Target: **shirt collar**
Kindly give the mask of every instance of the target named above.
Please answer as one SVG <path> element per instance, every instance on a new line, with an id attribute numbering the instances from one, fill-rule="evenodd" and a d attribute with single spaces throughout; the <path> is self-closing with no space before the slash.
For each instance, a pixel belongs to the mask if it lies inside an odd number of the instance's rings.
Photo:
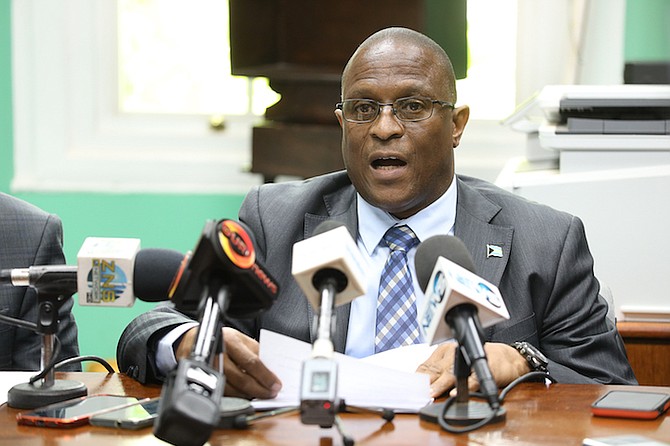
<path id="1" fill-rule="evenodd" d="M 448 234 L 453 235 L 454 231 L 457 197 L 457 189 L 455 177 L 453 182 L 443 195 L 427 207 L 416 214 L 406 219 L 397 219 L 387 212 L 375 207 L 368 203 L 357 193 L 358 228 L 359 238 L 367 252 L 371 256 L 388 229 L 395 225 L 408 224 L 421 241 L 438 234 Z"/>

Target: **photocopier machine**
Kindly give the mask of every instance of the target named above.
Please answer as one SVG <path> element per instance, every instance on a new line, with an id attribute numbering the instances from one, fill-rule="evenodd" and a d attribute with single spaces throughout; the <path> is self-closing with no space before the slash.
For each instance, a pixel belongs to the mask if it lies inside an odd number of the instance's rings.
<path id="1" fill-rule="evenodd" d="M 604 292 L 611 291 L 618 320 L 670 321 L 670 287 L 667 280 L 670 276 L 670 85 L 623 84 L 619 85 L 553 85 L 545 87 L 502 123 L 527 134 L 525 157 L 509 161 L 496 180 L 496 184 L 516 194 L 578 216 L 584 223 L 589 244 L 595 262 L 594 268 Z"/>

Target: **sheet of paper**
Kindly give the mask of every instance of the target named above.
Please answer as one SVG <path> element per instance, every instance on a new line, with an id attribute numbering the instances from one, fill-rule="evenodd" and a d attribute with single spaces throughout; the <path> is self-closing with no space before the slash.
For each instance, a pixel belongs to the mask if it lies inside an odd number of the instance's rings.
<path id="1" fill-rule="evenodd" d="M 360 361 L 370 364 L 390 368 L 395 370 L 404 371 L 408 373 L 414 373 L 419 365 L 426 361 L 438 345 L 431 346 L 427 344 L 414 344 L 390 350 L 379 353 L 360 359 Z"/>
<path id="2" fill-rule="evenodd" d="M 39 372 L 34 371 L 20 372 L 6 371 L 2 371 L 0 374 L 0 404 L 6 403 L 8 399 L 8 392 L 14 385 L 27 382 L 31 379 L 29 378 Z"/>
<path id="3" fill-rule="evenodd" d="M 379 362 L 369 358 L 363 360 L 336 353 L 335 358 L 338 364 L 338 396 L 350 405 L 356 406 L 393 409 L 398 412 L 416 413 L 421 408 L 432 401 L 430 396 L 428 375 L 413 372 L 419 364 L 428 357 L 429 347 L 425 347 L 422 353 L 420 348 L 412 348 L 407 350 L 409 354 L 400 359 L 401 352 L 394 352 L 392 361 L 396 364 L 403 363 L 404 370 L 398 370 L 380 365 L 384 363 L 386 358 L 390 358 L 392 354 L 384 355 Z M 301 373 L 303 361 L 310 357 L 312 345 L 271 331 L 262 330 L 260 340 L 260 358 L 282 381 L 283 387 L 276 399 L 268 400 L 256 400 L 252 402 L 253 406 L 260 410 L 299 405 Z M 411 361 L 416 362 L 413 368 L 405 363 Z M 417 356 L 423 356 L 421 360 L 417 361 Z"/>

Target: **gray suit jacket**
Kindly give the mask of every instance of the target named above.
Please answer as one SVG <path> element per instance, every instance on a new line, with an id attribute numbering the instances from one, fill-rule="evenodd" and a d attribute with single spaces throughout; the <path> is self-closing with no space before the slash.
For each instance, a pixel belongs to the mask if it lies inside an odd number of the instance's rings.
<path id="1" fill-rule="evenodd" d="M 471 253 L 479 275 L 498 286 L 512 318 L 485 330 L 487 341 L 510 343 L 524 339 L 539 347 L 550 360 L 549 372 L 561 382 L 580 383 L 636 383 L 616 328 L 606 322 L 607 304 L 599 295 L 599 285 L 593 273 L 593 260 L 588 248 L 582 223 L 578 218 L 526 200 L 480 180 L 459 175 L 455 235 L 463 241 Z M 258 259 L 280 283 L 281 289 L 277 300 L 269 310 L 252 321 L 228 321 L 234 326 L 254 337 L 264 328 L 307 341 L 312 341 L 311 324 L 313 312 L 290 272 L 292 247 L 294 243 L 310 236 L 321 222 L 331 219 L 343 222 L 353 235 L 357 233 L 356 193 L 345 171 L 337 172 L 299 182 L 268 184 L 252 189 L 245 199 L 239 214 L 239 219 L 248 225 L 255 237 Z M 137 317 L 122 335 L 117 352 L 120 367 L 142 381 L 156 379 L 152 355 L 154 341 L 165 331 L 186 319 L 165 306 Z M 350 304 L 336 308 L 335 349 L 342 352 L 345 347 Z M 487 257 L 486 244 L 501 246 L 504 257 Z"/>
<path id="2" fill-rule="evenodd" d="M 63 264 L 65 259 L 62 249 L 63 229 L 59 218 L 19 199 L 0 193 L 0 269 L 21 268 L 36 265 Z M 42 337 L 34 332 L 25 328 L 19 328 L 5 324 L 0 321 L 0 370 L 39 370 L 40 365 Z M 36 292 L 31 288 L 0 285 L 0 314 L 36 323 L 38 309 Z M 68 299 L 59 310 L 59 322 L 57 336 L 61 344 L 59 360 L 79 355 L 76 324 L 71 311 L 73 304 L 72 299 Z M 81 370 L 81 365 L 65 366 L 64 370 Z"/>

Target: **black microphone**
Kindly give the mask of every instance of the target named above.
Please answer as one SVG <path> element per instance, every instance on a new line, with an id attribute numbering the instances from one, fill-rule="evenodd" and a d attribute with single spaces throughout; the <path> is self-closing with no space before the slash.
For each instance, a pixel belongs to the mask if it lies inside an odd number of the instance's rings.
<path id="1" fill-rule="evenodd" d="M 496 287 L 475 274 L 475 267 L 471 255 L 461 240 L 452 236 L 439 235 L 429 238 L 418 246 L 415 257 L 415 268 L 419 284 L 426 294 L 425 308 L 420 318 L 420 325 L 426 334 L 426 340 L 431 343 L 441 340 L 443 336 L 437 335 L 439 326 L 445 326 L 437 316 L 444 315 L 444 320 L 459 345 L 459 350 L 468 366 L 474 369 L 480 384 L 481 392 L 487 399 L 491 408 L 496 410 L 499 406 L 498 388 L 491 373 L 484 348 L 484 338 L 479 313 L 486 312 L 488 326 L 509 316 Z M 459 367 L 455 367 L 456 372 L 469 374 L 469 370 Z"/>
<path id="2" fill-rule="evenodd" d="M 13 386 L 8 393 L 8 404 L 12 407 L 30 409 L 61 401 L 86 395 L 88 390 L 82 383 L 72 380 L 55 379 L 53 364 L 55 337 L 58 327 L 58 309 L 77 291 L 80 295 L 80 300 L 93 301 L 100 306 L 126 306 L 134 301 L 133 283 L 148 300 L 166 300 L 169 296 L 167 290 L 184 256 L 178 252 L 166 250 L 154 250 L 139 251 L 139 239 L 94 238 L 88 237 L 81 249 L 77 266 L 63 265 L 46 265 L 0 270 L 0 283 L 21 287 L 32 287 L 37 295 L 37 318 L 33 329 L 42 336 L 42 357 L 44 369 L 38 384 L 35 380 Z M 3 318 L 2 322 L 22 326 L 28 322 L 12 318 Z"/>
<path id="3" fill-rule="evenodd" d="M 226 219 L 218 221 L 208 221 L 195 248 L 181 266 L 170 287 L 168 295 L 178 310 L 188 313 L 197 311 L 203 296 L 213 286 L 226 286 L 231 297 L 225 310 L 226 315 L 233 318 L 249 318 L 270 307 L 279 294 L 279 285 L 263 265 L 257 261 L 252 234 L 242 222 Z"/>
<path id="4" fill-rule="evenodd" d="M 161 248 L 144 248 L 138 252 L 135 259 L 134 272 L 135 283 L 133 284 L 135 297 L 146 302 L 159 302 L 169 300 L 169 296 L 172 288 L 178 279 L 181 271 L 185 268 L 190 256 L 174 250 Z"/>
<path id="5" fill-rule="evenodd" d="M 256 259 L 256 252 L 250 231 L 240 222 L 229 220 L 207 221 L 194 250 L 183 259 L 169 286 L 167 294 L 178 310 L 187 313 L 197 312 L 199 321 L 197 335 L 189 357 L 180 359 L 177 368 L 169 373 L 162 389 L 158 416 L 154 424 L 153 432 L 156 437 L 175 445 L 199 446 L 205 443 L 221 421 L 221 406 L 225 384 L 225 377 L 222 370 L 216 370 L 213 366 L 215 354 L 223 352 L 223 316 L 238 317 L 253 317 L 273 303 L 279 292 L 279 286 L 269 273 Z M 166 282 L 162 279 L 154 282 L 145 290 L 148 296 L 161 296 L 165 289 Z M 166 263 L 165 268 L 168 272 L 175 265 Z"/>

